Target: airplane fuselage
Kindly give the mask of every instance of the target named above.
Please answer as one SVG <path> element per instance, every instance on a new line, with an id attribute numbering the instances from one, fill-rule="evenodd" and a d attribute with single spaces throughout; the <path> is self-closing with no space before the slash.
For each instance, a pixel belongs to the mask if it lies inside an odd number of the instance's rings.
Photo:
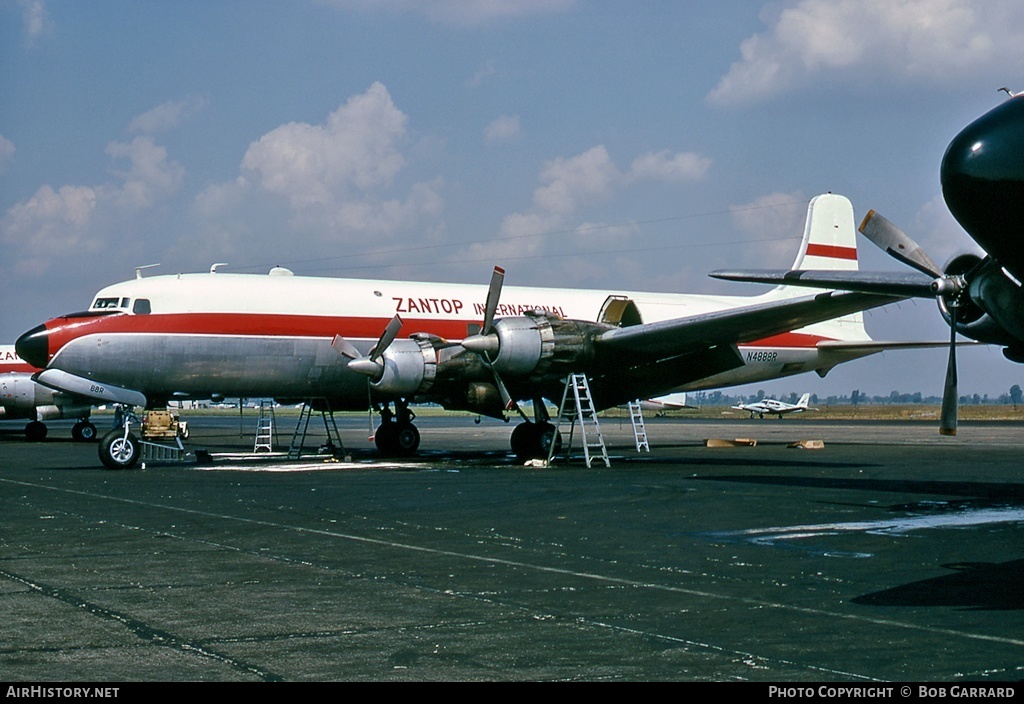
<path id="1" fill-rule="evenodd" d="M 223 396 L 294 398 L 328 397 L 336 408 L 367 408 L 366 377 L 353 372 L 331 343 L 338 335 L 367 355 L 382 330 L 396 312 L 403 320 L 403 338 L 418 332 L 456 342 L 476 332 L 484 315 L 487 287 L 473 285 L 215 273 L 146 277 L 109 286 L 98 293 L 88 311 L 54 319 L 22 336 L 17 349 L 34 363 L 75 377 L 74 391 L 98 400 L 117 401 L 119 389 L 139 391 L 150 405 L 175 398 Z M 496 316 L 519 316 L 538 309 L 557 317 L 599 322 L 609 300 L 631 300 L 635 316 L 647 323 L 725 310 L 750 303 L 752 298 L 522 287 L 506 287 Z M 662 392 L 708 388 L 759 381 L 816 369 L 824 370 L 860 355 L 819 350 L 816 346 L 842 323 L 831 321 L 828 334 L 816 326 L 738 345 L 742 365 L 721 373 L 681 379 L 666 374 L 660 385 Z M 490 381 L 490 372 L 469 355 L 459 377 L 459 381 Z M 436 389 L 425 389 L 424 400 Z"/>

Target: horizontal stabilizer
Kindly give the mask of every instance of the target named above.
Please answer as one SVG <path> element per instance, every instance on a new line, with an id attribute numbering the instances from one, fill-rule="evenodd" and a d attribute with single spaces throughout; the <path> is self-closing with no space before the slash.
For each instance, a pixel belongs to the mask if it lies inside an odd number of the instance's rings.
<path id="1" fill-rule="evenodd" d="M 826 340 L 818 342 L 816 346 L 818 349 L 835 351 L 880 352 L 888 350 L 912 349 L 949 348 L 949 340 L 941 341 L 879 341 L 875 340 L 859 341 Z M 986 343 L 972 341 L 957 341 L 956 347 L 981 345 Z"/>
<path id="2" fill-rule="evenodd" d="M 932 298 L 936 295 L 932 288 L 934 280 L 922 274 L 893 272 L 857 272 L 802 270 L 783 271 L 779 270 L 718 270 L 708 274 L 713 278 L 725 280 L 756 283 L 781 284 L 814 288 L 893 296 L 904 298 L 913 297 Z"/>

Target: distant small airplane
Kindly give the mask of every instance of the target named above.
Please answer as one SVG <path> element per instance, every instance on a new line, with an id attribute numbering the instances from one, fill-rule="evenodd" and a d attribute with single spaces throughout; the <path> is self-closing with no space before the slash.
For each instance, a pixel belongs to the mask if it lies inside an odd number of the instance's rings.
<path id="1" fill-rule="evenodd" d="M 749 404 L 741 404 L 731 407 L 737 410 L 748 411 L 751 418 L 757 417 L 764 418 L 765 414 L 776 414 L 780 420 L 784 414 L 802 412 L 808 410 L 818 410 L 815 408 L 809 408 L 808 405 L 810 397 L 810 393 L 804 393 L 796 404 L 791 404 L 774 399 L 767 398 L 757 402 Z"/>

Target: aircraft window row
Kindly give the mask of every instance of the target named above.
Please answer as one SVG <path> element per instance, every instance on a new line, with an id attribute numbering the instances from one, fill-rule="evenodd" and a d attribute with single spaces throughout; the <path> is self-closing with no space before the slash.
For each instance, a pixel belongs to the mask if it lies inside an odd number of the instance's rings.
<path id="1" fill-rule="evenodd" d="M 138 299 L 131 305 L 131 297 L 125 297 L 121 298 L 113 297 L 107 298 L 97 298 L 90 309 L 94 310 L 99 309 L 113 311 L 114 309 L 129 310 L 136 314 L 149 314 L 151 310 L 150 300 L 146 299 Z"/>
<path id="2" fill-rule="evenodd" d="M 118 308 L 127 309 L 131 298 L 125 297 L 123 298 L 112 297 L 108 298 L 97 298 L 92 307 L 94 309 L 113 309 Z"/>

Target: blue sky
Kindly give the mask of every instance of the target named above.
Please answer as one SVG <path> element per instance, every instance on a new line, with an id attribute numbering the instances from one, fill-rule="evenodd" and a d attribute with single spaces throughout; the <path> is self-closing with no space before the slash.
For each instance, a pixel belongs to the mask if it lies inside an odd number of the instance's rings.
<path id="1" fill-rule="evenodd" d="M 1024 6 L 1015 0 L 815 0 L 628 3 L 572 0 L 216 0 L 0 0 L 0 296 L 0 340 L 7 341 L 52 315 L 82 309 L 101 286 L 132 277 L 134 266 L 159 262 L 161 272 L 202 271 L 221 261 L 236 271 L 263 271 L 276 264 L 319 275 L 486 282 L 493 264 L 505 265 L 509 284 L 743 294 L 761 289 L 709 280 L 705 273 L 723 267 L 787 267 L 795 253 L 808 199 L 828 190 L 851 198 L 858 219 L 872 207 L 901 226 L 940 262 L 971 246 L 941 200 L 938 171 L 943 150 L 959 129 L 1006 97 L 997 88 L 1024 89 Z M 888 394 L 892 390 L 941 393 L 945 351 L 892 352 L 839 367 L 825 379 L 806 377 L 759 385 L 769 391 Z M 931 301 L 876 310 L 867 320 L 872 336 L 886 339 L 942 339 L 948 334 Z M 961 353 L 961 392 L 997 395 L 1024 381 L 1024 371 L 988 347 Z M 862 240 L 862 268 L 899 268 Z"/>

